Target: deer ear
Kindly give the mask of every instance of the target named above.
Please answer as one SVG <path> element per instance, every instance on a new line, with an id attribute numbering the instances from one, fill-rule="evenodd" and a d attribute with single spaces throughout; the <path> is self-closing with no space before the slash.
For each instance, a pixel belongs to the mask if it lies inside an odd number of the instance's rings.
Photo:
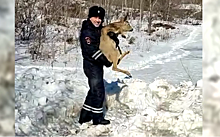
<path id="1" fill-rule="evenodd" d="M 123 22 L 124 20 L 124 18 L 122 16 L 120 19 L 120 22 Z"/>
<path id="2" fill-rule="evenodd" d="M 126 21 L 129 14 L 129 13 L 128 11 L 126 15 L 123 20 L 124 21 Z"/>
<path id="3" fill-rule="evenodd" d="M 124 17 L 123 21 L 126 21 L 128 16 L 128 14 Z"/>

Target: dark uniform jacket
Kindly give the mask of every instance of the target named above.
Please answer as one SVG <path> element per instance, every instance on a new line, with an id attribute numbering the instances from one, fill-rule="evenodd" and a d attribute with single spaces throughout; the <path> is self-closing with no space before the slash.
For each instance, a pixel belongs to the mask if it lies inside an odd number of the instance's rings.
<path id="1" fill-rule="evenodd" d="M 104 66 L 109 67 L 113 64 L 110 62 L 109 62 L 102 52 L 99 50 L 100 40 L 102 25 L 99 26 L 101 27 L 95 27 L 89 19 L 88 19 L 84 21 L 83 22 L 81 30 L 80 40 L 82 52 L 82 57 L 83 55 L 84 60 L 86 60 L 92 63 L 99 65 L 106 65 Z"/>

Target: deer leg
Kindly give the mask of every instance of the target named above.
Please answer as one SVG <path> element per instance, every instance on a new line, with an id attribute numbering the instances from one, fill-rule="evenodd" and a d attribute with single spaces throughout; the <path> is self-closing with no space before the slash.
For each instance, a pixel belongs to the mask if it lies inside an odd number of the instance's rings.
<path id="1" fill-rule="evenodd" d="M 115 71 L 121 72 L 129 76 L 130 77 L 132 77 L 130 73 L 129 71 L 128 73 L 128 71 L 117 68 L 117 63 L 118 61 L 117 56 L 110 56 L 112 57 L 113 65 L 112 70 Z"/>
<path id="2" fill-rule="evenodd" d="M 131 52 L 129 51 L 125 52 L 119 57 L 117 64 L 118 65 L 123 58 L 128 54 Z"/>

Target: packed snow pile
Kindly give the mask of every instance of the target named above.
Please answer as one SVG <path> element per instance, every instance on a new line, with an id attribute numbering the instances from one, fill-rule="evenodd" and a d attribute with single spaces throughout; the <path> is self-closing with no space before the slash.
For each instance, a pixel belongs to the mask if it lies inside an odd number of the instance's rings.
<path id="1" fill-rule="evenodd" d="M 166 80 L 156 80 L 152 83 L 148 84 L 142 81 L 138 80 L 133 80 L 131 79 L 124 82 L 123 88 L 119 95 L 109 96 L 110 112 L 112 111 L 116 113 L 118 117 L 113 118 L 117 123 L 115 126 L 113 131 L 117 130 L 117 132 L 112 134 L 118 136 L 133 136 L 137 135 L 144 136 L 181 136 L 201 136 L 202 130 L 202 92 L 201 87 L 196 87 L 190 82 L 186 82 L 180 83 L 179 87 L 175 87 L 166 82 Z M 126 116 L 126 120 L 122 120 L 122 116 L 119 116 L 119 114 Z M 113 116 L 107 114 L 110 119 Z M 122 126 L 118 126 L 119 122 Z"/>
<path id="2" fill-rule="evenodd" d="M 56 136 L 102 136 L 106 135 L 113 136 L 178 136 L 201 136 L 202 132 L 202 91 L 200 81 L 196 86 L 190 82 L 183 82 L 176 86 L 170 85 L 166 80 L 158 79 L 149 84 L 137 79 L 119 79 L 115 81 L 107 79 L 105 81 L 106 95 L 106 110 L 105 117 L 111 121 L 111 124 L 106 126 L 102 125 L 95 126 L 90 123 L 85 123 L 82 125 L 78 124 L 79 113 L 88 90 L 88 87 L 86 78 L 82 76 L 82 72 L 77 72 L 73 67 L 72 69 L 44 67 L 33 67 L 16 66 L 15 71 L 15 92 L 16 96 L 15 101 L 16 102 L 15 109 L 15 130 L 17 135 Z"/>

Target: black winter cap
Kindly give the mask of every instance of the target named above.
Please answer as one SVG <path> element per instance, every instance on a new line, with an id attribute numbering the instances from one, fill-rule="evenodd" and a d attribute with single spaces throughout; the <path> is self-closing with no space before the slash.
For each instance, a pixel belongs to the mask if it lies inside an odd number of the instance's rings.
<path id="1" fill-rule="evenodd" d="M 101 20 L 104 20 L 105 12 L 105 11 L 102 7 L 94 6 L 90 8 L 89 11 L 89 15 L 88 16 L 89 18 L 94 17 L 100 17 Z"/>

